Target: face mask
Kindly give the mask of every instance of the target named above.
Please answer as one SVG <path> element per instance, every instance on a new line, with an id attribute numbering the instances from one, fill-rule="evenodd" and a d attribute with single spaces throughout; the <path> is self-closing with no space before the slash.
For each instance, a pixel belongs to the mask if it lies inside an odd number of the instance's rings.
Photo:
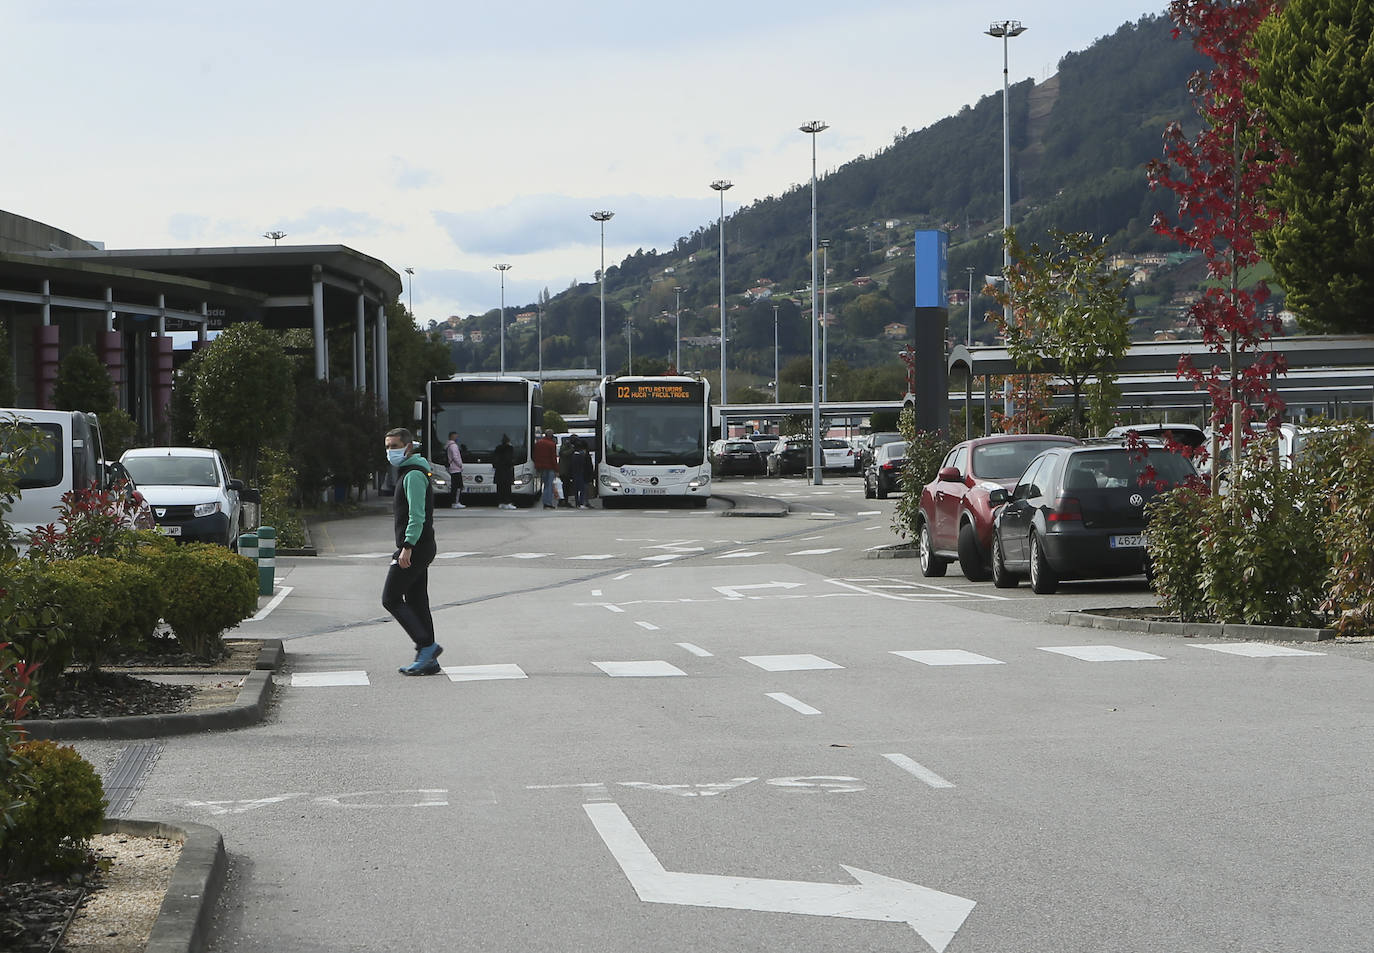
<path id="1" fill-rule="evenodd" d="M 398 466 L 406 459 L 406 454 L 404 448 L 387 448 L 386 452 L 386 456 L 389 463 L 394 466 Z"/>

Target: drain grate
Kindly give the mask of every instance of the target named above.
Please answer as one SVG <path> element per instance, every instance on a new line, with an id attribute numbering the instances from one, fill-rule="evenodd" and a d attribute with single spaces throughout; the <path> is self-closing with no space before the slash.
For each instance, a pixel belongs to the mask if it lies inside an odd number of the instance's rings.
<path id="1" fill-rule="evenodd" d="M 121 750 L 103 783 L 107 801 L 106 816 L 112 818 L 124 817 L 131 808 L 136 797 L 165 746 L 159 741 L 129 745 Z"/>

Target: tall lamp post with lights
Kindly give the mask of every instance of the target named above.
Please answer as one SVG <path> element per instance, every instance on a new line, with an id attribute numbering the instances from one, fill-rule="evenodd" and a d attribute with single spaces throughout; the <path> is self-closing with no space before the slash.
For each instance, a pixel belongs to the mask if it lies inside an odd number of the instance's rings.
<path id="1" fill-rule="evenodd" d="M 779 348 L 778 321 L 779 305 L 773 305 L 774 325 L 774 350 L 775 354 L 774 369 L 774 383 L 775 404 L 780 403 L 779 394 L 780 385 L 779 376 Z"/>
<path id="2" fill-rule="evenodd" d="M 1009 118 L 1009 85 L 1008 52 L 1009 39 L 1018 36 L 1027 29 L 1018 20 L 1005 20 L 992 23 L 985 32 L 989 36 L 1002 39 L 1004 48 L 1003 131 L 1004 198 L 1003 209 L 1003 244 L 1004 248 L 1003 265 L 1003 275 L 1008 274 L 1011 264 L 1009 247 L 1005 233 L 1011 226 Z M 1010 301 L 1004 307 L 1004 319 L 1010 324 L 1012 312 Z"/>
<path id="3" fill-rule="evenodd" d="M 680 303 L 681 295 L 685 288 L 679 285 L 674 287 L 675 299 L 675 319 L 676 341 L 675 350 L 674 367 L 678 374 L 682 374 L 681 361 L 681 329 L 680 325 L 681 305 Z"/>
<path id="4" fill-rule="evenodd" d="M 968 300 L 967 304 L 968 312 L 967 320 L 968 326 L 966 340 L 966 347 L 971 347 L 971 338 L 973 318 L 973 278 L 975 271 L 974 266 L 967 266 L 966 269 L 968 276 Z"/>
<path id="5" fill-rule="evenodd" d="M 510 270 L 513 266 L 507 263 L 500 263 L 493 266 L 501 275 L 501 308 L 499 317 L 500 363 L 500 372 L 503 377 L 506 370 L 504 340 L 504 325 L 505 321 L 504 300 L 504 276 L 506 271 Z"/>
<path id="6" fill-rule="evenodd" d="M 711 188 L 720 194 L 720 213 L 718 221 L 719 239 L 720 354 L 720 403 L 723 407 L 727 402 L 726 338 L 727 334 L 727 318 L 726 314 L 724 264 L 725 260 L 725 242 L 723 226 L 723 201 L 725 191 L 731 188 L 733 183 L 724 179 L 711 182 Z M 729 436 L 725 432 L 722 437 Z"/>
<path id="7" fill-rule="evenodd" d="M 405 267 L 404 271 L 408 277 L 408 289 L 409 309 L 412 320 L 414 319 L 413 305 L 413 281 L 414 269 L 411 267 Z"/>
<path id="8" fill-rule="evenodd" d="M 811 352 L 812 436 L 813 465 L 812 470 L 812 485 L 823 485 L 823 454 L 820 429 L 820 403 L 818 353 L 819 327 L 817 309 L 817 204 L 816 181 L 816 135 L 830 127 L 825 122 L 816 120 L 807 123 L 799 127 L 801 131 L 811 136 L 812 150 L 812 170 L 811 181 L 812 203 L 811 217 L 812 303 Z"/>
<path id="9" fill-rule="evenodd" d="M 601 239 L 601 267 L 598 274 L 600 283 L 600 377 L 605 378 L 607 369 L 606 350 L 605 301 L 605 222 L 613 218 L 614 212 L 606 210 L 591 213 L 590 218 L 600 223 Z"/>
<path id="10" fill-rule="evenodd" d="M 828 299 L 828 249 L 831 244 L 831 240 L 819 240 L 822 256 L 821 284 L 822 290 L 820 315 L 821 313 L 821 400 L 825 401 L 830 399 L 828 376 L 828 326 L 829 322 Z"/>

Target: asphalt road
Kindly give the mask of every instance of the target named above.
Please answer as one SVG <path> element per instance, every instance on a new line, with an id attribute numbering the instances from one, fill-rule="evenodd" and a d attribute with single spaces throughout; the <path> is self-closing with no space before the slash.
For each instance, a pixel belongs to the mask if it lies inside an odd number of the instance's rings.
<path id="1" fill-rule="evenodd" d="M 130 814 L 204 822 L 224 832 L 232 873 L 210 949 L 216 953 L 313 953 L 317 951 L 693 951 L 709 950 L 1362 952 L 1374 928 L 1366 887 L 1373 867 L 1374 662 L 1322 645 L 1259 658 L 1207 641 L 1061 627 L 1043 621 L 1054 608 L 1151 603 L 1142 580 L 1070 585 L 1052 598 L 961 579 L 921 580 L 915 560 L 873 558 L 891 542 L 892 501 L 864 500 L 859 479 L 841 476 L 816 489 L 798 480 L 730 481 L 729 490 L 781 497 L 793 510 L 785 519 L 721 518 L 723 510 L 507 511 L 476 507 L 440 513 L 431 588 L 446 674 L 415 680 L 395 673 L 412 656 L 403 633 L 379 608 L 391 523 L 384 512 L 319 527 L 320 557 L 279 559 L 285 599 L 244 634 L 286 638 L 290 660 L 269 722 L 249 730 L 169 740 Z"/>

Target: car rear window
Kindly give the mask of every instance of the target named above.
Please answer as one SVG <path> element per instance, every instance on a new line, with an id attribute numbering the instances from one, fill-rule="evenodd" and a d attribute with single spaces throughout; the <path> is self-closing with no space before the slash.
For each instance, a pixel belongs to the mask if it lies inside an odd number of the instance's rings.
<path id="1" fill-rule="evenodd" d="M 754 452 L 755 448 L 754 443 L 747 441 L 734 441 L 726 444 L 724 449 L 728 452 Z"/>
<path id="2" fill-rule="evenodd" d="M 845 440 L 834 438 L 828 438 L 823 440 L 823 449 L 850 449 L 849 445 Z"/>
<path id="3" fill-rule="evenodd" d="M 991 480 L 1014 479 L 1022 475 L 1032 460 L 1042 452 L 1053 447 L 1066 445 L 1064 440 L 1018 440 L 975 446 L 973 456 L 973 471 L 978 477 Z"/>
<path id="4" fill-rule="evenodd" d="M 1142 456 L 1131 449 L 1104 449 L 1073 454 L 1065 473 L 1064 486 L 1066 490 L 1081 489 L 1113 489 L 1138 487 L 1142 475 L 1148 467 L 1153 467 L 1156 479 L 1177 486 L 1196 474 L 1192 462 L 1179 455 L 1158 449 Z"/>
<path id="5" fill-rule="evenodd" d="M 886 444 L 879 448 L 879 456 L 887 460 L 904 457 L 907 452 L 907 445 L 904 441 Z"/>

